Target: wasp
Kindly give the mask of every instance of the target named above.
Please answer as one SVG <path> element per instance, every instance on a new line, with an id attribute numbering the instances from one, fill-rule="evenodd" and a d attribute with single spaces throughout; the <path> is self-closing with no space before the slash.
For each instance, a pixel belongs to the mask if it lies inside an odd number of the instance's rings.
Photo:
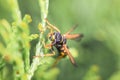
<path id="1" fill-rule="evenodd" d="M 56 65 L 59 60 L 67 56 L 68 56 L 71 62 L 74 66 L 77 66 L 76 62 L 70 52 L 67 45 L 67 39 L 71 39 L 82 38 L 83 36 L 83 34 L 69 34 L 78 26 L 75 26 L 66 33 L 62 35 L 59 29 L 53 25 L 46 19 L 47 20 L 45 20 L 47 24 L 47 28 L 49 28 L 51 30 L 49 34 L 48 32 L 48 37 L 51 42 L 50 44 L 44 45 L 44 46 L 48 48 L 49 46 L 50 50 L 51 48 L 52 54 L 44 54 L 44 56 L 52 56 L 56 55 L 54 50 L 53 47 L 55 47 L 56 48 L 58 52 L 58 56 L 56 61 L 55 61 L 54 65 Z"/>

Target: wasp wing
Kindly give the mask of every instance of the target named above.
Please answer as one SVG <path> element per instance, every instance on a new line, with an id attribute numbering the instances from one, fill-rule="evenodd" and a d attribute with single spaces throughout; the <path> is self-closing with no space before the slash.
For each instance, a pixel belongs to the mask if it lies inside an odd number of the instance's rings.
<path id="1" fill-rule="evenodd" d="M 64 49 L 66 50 L 66 54 L 68 55 L 71 62 L 74 66 L 78 66 L 77 65 L 73 57 L 68 49 L 66 45 L 64 45 Z"/>
<path id="2" fill-rule="evenodd" d="M 63 36 L 67 39 L 76 39 L 80 38 L 80 40 L 83 36 L 83 34 L 66 34 Z"/>
<path id="3" fill-rule="evenodd" d="M 64 37 L 67 39 L 75 39 L 80 38 L 80 40 L 83 36 L 83 34 L 70 34 L 72 31 L 76 29 L 78 25 L 75 25 L 75 26 L 71 28 L 68 32 L 64 34 Z"/>
<path id="4" fill-rule="evenodd" d="M 76 25 L 70 29 L 66 34 L 65 32 L 66 35 L 71 33 L 72 31 L 76 29 L 78 25 Z"/>

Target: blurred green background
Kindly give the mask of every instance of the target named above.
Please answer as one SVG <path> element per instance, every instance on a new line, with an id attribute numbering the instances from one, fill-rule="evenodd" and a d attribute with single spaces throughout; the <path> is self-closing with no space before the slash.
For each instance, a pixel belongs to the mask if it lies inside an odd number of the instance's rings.
<path id="1" fill-rule="evenodd" d="M 71 53 L 74 57 L 78 65 L 77 69 L 71 64 L 68 58 L 62 59 L 55 68 L 50 68 L 50 64 L 52 60 L 48 61 L 46 58 L 47 63 L 40 66 L 39 67 L 36 71 L 32 79 L 33 80 L 120 80 L 120 35 L 120 0 L 50 0 L 49 3 L 48 19 L 51 23 L 59 28 L 63 34 L 68 31 L 71 27 L 77 24 L 79 24 L 78 25 L 77 29 L 72 33 L 80 33 L 84 34 L 84 36 L 82 40 L 73 41 L 69 40 L 68 41 L 68 45 L 70 49 Z M 38 0 L 18 0 L 18 2 L 19 8 L 21 12 L 22 18 L 27 14 L 31 15 L 32 21 L 29 25 L 28 29 L 30 30 L 28 34 L 38 34 L 39 32 L 38 27 L 37 27 L 39 22 L 41 22 L 41 17 L 40 8 L 38 2 Z M 0 65 L 0 75 L 1 79 L 0 80 L 8 80 L 15 79 L 13 74 L 15 74 L 15 73 L 11 71 L 14 71 L 13 67 L 15 66 L 14 62 L 9 61 L 5 61 L 2 58 L 3 54 L 4 55 L 8 53 L 2 53 L 2 44 L 6 47 L 6 44 L 3 38 L 3 34 L 1 34 L 0 35 Z M 17 8 L 8 0 L 0 0 L 0 32 L 2 33 L 2 21 L 3 19 L 7 21 L 7 23 L 4 23 L 5 25 L 9 23 L 10 26 L 16 19 L 14 17 L 16 16 L 15 12 L 13 15 L 12 10 Z M 38 41 L 39 40 L 34 40 L 29 43 L 31 43 L 30 47 L 31 54 L 29 55 L 33 55 L 35 46 Z M 8 78 L 3 78 L 3 76 L 8 76 Z M 7 48 L 3 49 L 7 51 Z M 10 70 L 12 74 L 9 73 Z M 18 54 L 15 56 L 18 57 Z M 18 35 L 16 34 L 16 36 L 20 36 Z M 23 59 L 24 61 L 24 58 L 20 58 Z M 29 61 L 32 61 L 32 57 L 31 60 Z M 15 0 L 10 0 L 13 1 Z M 5 38 L 8 39 L 10 38 Z M 6 75 L 5 73 L 6 70 Z"/>

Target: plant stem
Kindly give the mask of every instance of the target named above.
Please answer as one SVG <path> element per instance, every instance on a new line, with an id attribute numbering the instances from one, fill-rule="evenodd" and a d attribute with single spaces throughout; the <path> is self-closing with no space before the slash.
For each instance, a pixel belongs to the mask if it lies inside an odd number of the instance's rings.
<path id="1" fill-rule="evenodd" d="M 45 27 L 45 18 L 47 17 L 48 11 L 49 0 L 39 0 L 39 4 L 41 9 L 41 15 L 42 23 L 42 27 L 45 31 L 46 28 Z M 41 61 L 42 58 L 34 58 L 32 63 L 30 69 L 29 68 L 28 80 L 31 80 L 32 76 L 33 76 L 35 71 L 40 64 L 42 64 Z M 42 45 L 43 37 L 43 33 L 41 32 L 39 36 L 39 41 L 37 45 L 36 46 L 36 53 L 35 54 L 36 56 L 41 55 L 42 57 L 43 53 L 43 43 Z"/>
<path id="2" fill-rule="evenodd" d="M 18 23 L 22 21 L 21 13 L 19 9 L 18 2 L 17 0 L 11 0 L 13 1 L 10 0 L 9 4 L 10 3 L 11 10 L 12 12 L 12 16 L 14 20 L 18 22 Z"/>

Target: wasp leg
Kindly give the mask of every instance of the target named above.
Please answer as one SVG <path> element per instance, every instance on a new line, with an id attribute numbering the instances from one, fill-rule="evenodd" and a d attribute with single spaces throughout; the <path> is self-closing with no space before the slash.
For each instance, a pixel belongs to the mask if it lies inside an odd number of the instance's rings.
<path id="1" fill-rule="evenodd" d="M 57 27 L 51 24 L 50 23 L 47 19 L 45 19 L 47 24 L 48 24 L 48 26 L 50 26 L 53 29 L 57 31 L 60 32 L 60 30 Z M 48 27 L 49 28 L 49 27 Z"/>
<path id="2" fill-rule="evenodd" d="M 52 53 L 46 54 L 44 54 L 45 57 L 52 56 L 56 55 L 55 54 L 55 51 L 52 51 Z"/>
<path id="3" fill-rule="evenodd" d="M 44 48 L 48 48 L 51 49 L 52 48 L 52 44 L 45 44 L 45 42 L 43 40 L 42 43 L 44 47 Z"/>
<path id="4" fill-rule="evenodd" d="M 43 46 L 45 47 L 43 48 L 47 48 L 51 49 L 52 48 L 52 44 L 48 44 Z"/>
<path id="5" fill-rule="evenodd" d="M 52 52 L 53 53 L 42 54 L 44 55 L 33 56 L 33 58 L 40 57 L 50 57 L 55 55 L 55 51 L 51 50 Z"/>
<path id="6" fill-rule="evenodd" d="M 53 67 L 55 67 L 58 62 L 64 57 L 67 56 L 63 53 L 59 56 L 58 57 L 52 66 Z"/>
<path id="7" fill-rule="evenodd" d="M 52 49 L 52 44 L 47 44 L 47 46 L 43 40 L 42 43 L 44 47 L 44 48 L 48 48 L 53 52 L 51 53 L 40 55 L 33 56 L 35 59 L 35 57 L 39 57 L 50 56 L 54 56 L 55 54 L 55 52 L 53 48 Z"/>

